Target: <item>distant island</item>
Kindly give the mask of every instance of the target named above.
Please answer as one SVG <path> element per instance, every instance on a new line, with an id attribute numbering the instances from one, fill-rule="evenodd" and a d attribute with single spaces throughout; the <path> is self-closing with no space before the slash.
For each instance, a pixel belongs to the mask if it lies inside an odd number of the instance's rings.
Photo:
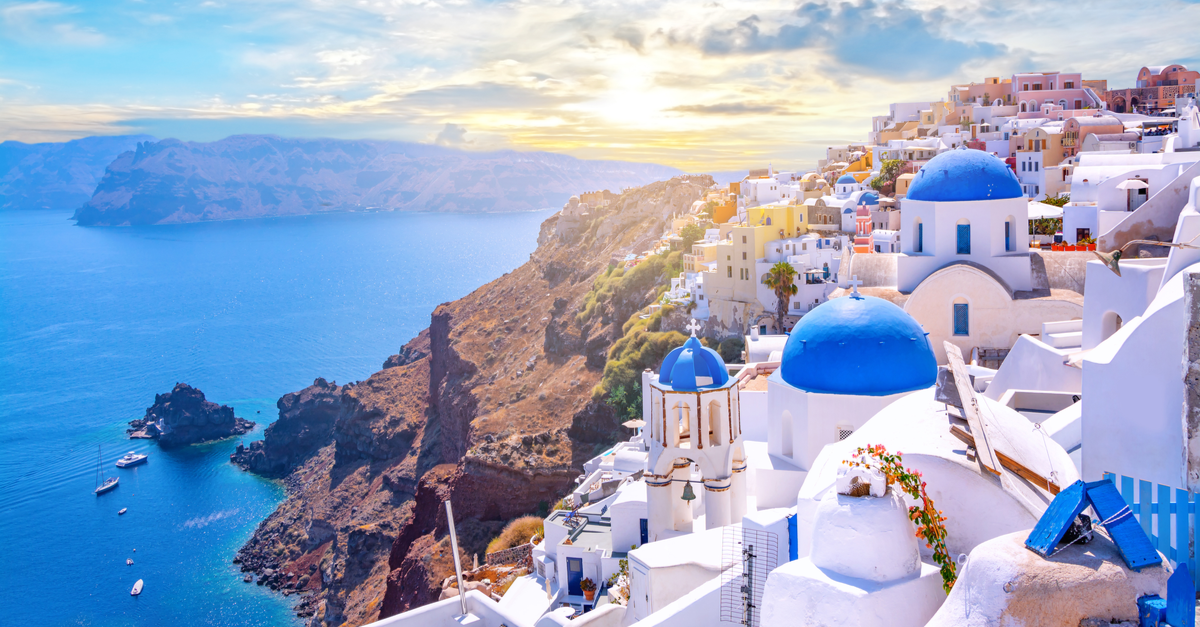
<path id="1" fill-rule="evenodd" d="M 172 139 L 140 142 L 114 159 L 88 201 L 72 217 L 82 226 L 148 225 L 350 211 L 398 211 L 491 212 L 525 211 L 559 206 L 579 190 L 620 190 L 675 176 L 680 171 L 665 166 L 619 161 L 592 161 L 546 152 L 476 152 L 416 143 L 322 139 L 294 139 L 265 135 L 240 135 L 209 143 L 187 142 Z"/>
<path id="2" fill-rule="evenodd" d="M 132 438 L 154 439 L 164 448 L 180 447 L 247 433 L 255 427 L 254 422 L 235 416 L 232 407 L 207 401 L 203 392 L 184 383 L 177 383 L 169 393 L 156 394 L 154 404 L 147 409 L 143 418 L 131 421 L 127 433 Z"/>
<path id="3" fill-rule="evenodd" d="M 156 139 L 148 135 L 124 135 L 91 137 L 65 142 L 28 144 L 16 141 L 0 141 L 0 209 L 74 209 L 88 201 L 105 173 L 106 168 L 118 155 L 131 150 L 140 142 L 152 142 Z"/>

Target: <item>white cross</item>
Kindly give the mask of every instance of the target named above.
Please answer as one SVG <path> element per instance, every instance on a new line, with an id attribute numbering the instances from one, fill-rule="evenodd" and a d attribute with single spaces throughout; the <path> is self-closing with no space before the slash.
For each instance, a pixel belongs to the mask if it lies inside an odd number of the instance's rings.
<path id="1" fill-rule="evenodd" d="M 697 332 L 703 328 L 696 320 L 697 319 L 692 318 L 689 324 L 684 327 L 691 332 L 691 336 L 695 338 Z"/>
<path id="2" fill-rule="evenodd" d="M 863 281 L 857 279 L 857 275 L 853 275 L 851 280 L 846 283 L 852 287 L 852 292 L 851 296 L 860 296 L 858 289 L 859 286 L 863 284 Z"/>

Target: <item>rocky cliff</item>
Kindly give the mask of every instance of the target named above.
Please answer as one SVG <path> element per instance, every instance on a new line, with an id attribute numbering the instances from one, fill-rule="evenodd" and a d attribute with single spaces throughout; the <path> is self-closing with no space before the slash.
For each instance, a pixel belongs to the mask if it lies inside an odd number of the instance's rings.
<path id="1" fill-rule="evenodd" d="M 620 189 L 671 176 L 678 171 L 663 166 L 615 161 L 588 161 L 551 153 L 475 152 L 415 143 L 287 138 L 244 134 L 209 143 L 185 142 L 173 139 L 143 143 L 113 160 L 89 201 L 74 216 L 80 225 L 131 225 L 172 223 L 347 211 L 388 210 L 423 211 L 527 211 L 560 205 L 576 190 Z"/>
<path id="2" fill-rule="evenodd" d="M 147 409 L 143 418 L 131 422 L 129 432 L 132 437 L 149 437 L 157 440 L 161 447 L 183 446 L 247 433 L 254 428 L 255 423 L 235 416 L 232 407 L 207 401 L 203 392 L 184 383 L 177 383 L 171 392 L 156 395 L 154 404 Z"/>
<path id="3" fill-rule="evenodd" d="M 0 142 L 0 209 L 46 209 L 73 210 L 89 200 L 105 172 L 106 167 L 119 155 L 134 148 L 139 142 L 154 141 L 153 137 L 145 135 L 90 137 L 66 142 L 29 144 L 13 141 Z"/>
<path id="4" fill-rule="evenodd" d="M 261 583 L 289 593 L 304 591 L 297 610 L 315 625 L 360 625 L 436 600 L 443 579 L 453 570 L 442 500 L 453 499 L 460 547 L 467 564 L 509 520 L 523 514 L 544 512 L 571 488 L 583 462 L 626 434 L 608 403 L 593 396 L 611 346 L 631 313 L 653 301 L 655 290 L 593 305 L 597 315 L 577 316 L 596 279 L 609 272 L 610 259 L 648 248 L 664 232 L 669 216 L 686 210 L 712 183 L 711 177 L 679 177 L 625 192 L 609 207 L 592 211 L 585 222 L 567 233 L 557 233 L 557 214 L 543 223 L 538 248 L 527 263 L 460 300 L 437 307 L 429 326 L 365 382 L 339 387 L 323 382 L 280 400 L 280 430 L 268 429 L 264 443 L 252 445 L 242 464 L 271 474 L 298 463 L 286 478 L 288 497 L 239 552 L 237 561 Z M 292 435 L 304 429 L 316 435 L 337 411 L 326 443 L 313 453 L 313 438 L 302 443 Z"/>

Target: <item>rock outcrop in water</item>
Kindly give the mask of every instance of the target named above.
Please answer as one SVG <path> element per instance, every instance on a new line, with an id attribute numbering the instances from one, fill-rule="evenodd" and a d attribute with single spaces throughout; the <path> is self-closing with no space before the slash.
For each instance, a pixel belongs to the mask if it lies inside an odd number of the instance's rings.
<path id="1" fill-rule="evenodd" d="M 503 151 L 484 153 L 416 143 L 322 139 L 293 139 L 259 135 L 240 135 L 209 143 L 168 140 L 144 143 L 114 159 L 90 200 L 74 216 L 80 225 L 145 225 L 350 211 L 526 211 L 558 206 L 579 189 L 620 189 L 675 175 L 679 171 L 660 165 L 610 161 L 589 161 L 552 153 Z"/>
<path id="2" fill-rule="evenodd" d="M 171 392 L 156 395 L 154 404 L 147 409 L 143 418 L 131 422 L 129 432 L 132 437 L 149 437 L 156 440 L 162 447 L 178 447 L 247 433 L 254 428 L 255 422 L 234 416 L 233 408 L 207 401 L 201 391 L 184 383 L 177 383 Z"/>
<path id="3" fill-rule="evenodd" d="M 313 455 L 330 441 L 335 423 L 343 408 L 343 393 L 349 386 L 339 386 L 319 377 L 312 385 L 298 392 L 288 394 L 278 400 L 279 418 L 265 429 L 263 440 L 252 442 L 248 448 L 240 444 L 230 459 L 243 468 L 268 477 L 282 477 Z"/>
<path id="4" fill-rule="evenodd" d="M 453 499 L 460 549 L 467 564 L 512 517 L 545 511 L 570 489 L 584 462 L 617 439 L 628 437 L 610 406 L 591 396 L 605 366 L 605 357 L 633 309 L 649 304 L 655 296 L 653 289 L 636 302 L 604 303 L 602 307 L 615 309 L 592 317 L 577 316 L 596 278 L 607 271 L 611 258 L 650 247 L 674 213 L 685 211 L 713 183 L 709 176 L 676 178 L 625 192 L 609 207 L 595 211 L 567 237 L 556 236 L 557 214 L 543 223 L 538 248 L 527 263 L 461 299 L 437 307 L 427 328 L 367 380 L 341 388 L 331 432 L 324 445 L 287 475 L 288 499 L 260 525 L 235 559 L 245 571 L 258 574 L 260 582 L 289 594 L 304 593 L 297 610 L 314 627 L 365 624 L 436 600 L 453 566 L 442 500 Z M 266 459 L 298 461 L 312 444 L 297 444 L 297 455 L 284 455 L 285 437 L 269 432 L 260 447 Z M 295 404 L 279 403 L 297 417 L 321 406 L 328 387 L 301 390 Z"/>

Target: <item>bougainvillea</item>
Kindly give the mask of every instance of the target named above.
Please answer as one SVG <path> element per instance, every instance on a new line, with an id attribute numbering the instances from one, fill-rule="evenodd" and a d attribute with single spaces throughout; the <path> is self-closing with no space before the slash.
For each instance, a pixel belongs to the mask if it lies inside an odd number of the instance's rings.
<path id="1" fill-rule="evenodd" d="M 949 554 L 945 542 L 947 534 L 944 524 L 946 520 L 927 493 L 921 472 L 908 469 L 902 463 L 901 452 L 889 453 L 883 445 L 869 445 L 864 448 L 858 448 L 855 455 L 856 461 L 843 461 L 848 465 L 877 470 L 885 474 L 889 485 L 894 484 L 921 505 L 909 507 L 909 517 L 916 527 L 916 536 L 925 540 L 926 548 L 933 548 L 933 560 L 940 568 L 944 590 L 949 593 L 957 579 L 956 566 Z"/>

